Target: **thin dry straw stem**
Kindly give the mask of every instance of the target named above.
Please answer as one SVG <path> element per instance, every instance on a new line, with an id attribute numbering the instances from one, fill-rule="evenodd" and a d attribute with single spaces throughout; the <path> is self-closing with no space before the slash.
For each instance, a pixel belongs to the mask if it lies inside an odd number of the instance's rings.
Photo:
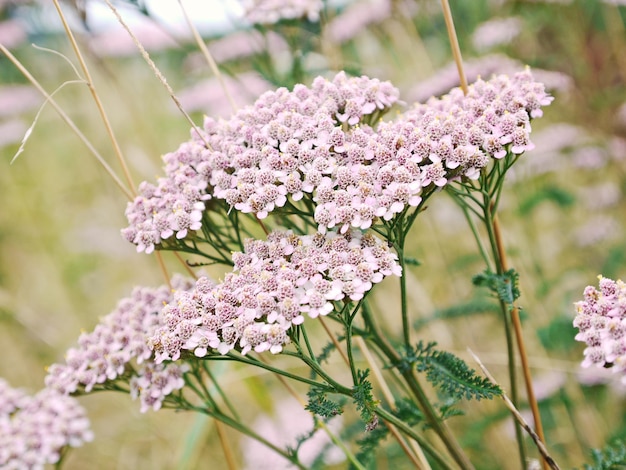
<path id="1" fill-rule="evenodd" d="M 0 49 L 15 66 L 32 84 L 46 99 L 58 113 L 62 119 L 71 129 L 85 145 L 88 149 L 111 177 L 116 184 L 129 200 L 133 200 L 133 195 L 126 187 L 119 177 L 115 174 L 114 170 L 110 167 L 104 159 L 87 138 L 78 128 L 69 116 L 65 113 L 61 107 L 41 85 L 28 71 L 14 55 L 0 43 Z"/>
<path id="2" fill-rule="evenodd" d="M 130 187 L 131 194 L 136 195 L 135 190 L 135 185 L 130 174 L 129 170 L 108 118 L 98 94 L 93 84 L 92 78 L 71 30 L 60 6 L 58 0 L 54 0 L 54 3 L 65 30 L 67 36 L 74 50 L 84 74 L 89 89 L 95 102 L 104 124 L 108 135 L 112 143 L 115 152 L 122 169 L 127 182 Z"/>
<path id="3" fill-rule="evenodd" d="M 229 444 L 228 437 L 226 434 L 225 426 L 220 420 L 215 420 L 216 428 L 218 435 L 224 454 L 229 470 L 235 470 L 238 468 L 236 463 L 232 449 Z"/>
<path id="4" fill-rule="evenodd" d="M 551 469 L 556 470 L 560 470 L 560 468 L 554 459 L 550 456 L 546 447 L 540 438 L 525 420 L 505 393 L 503 391 L 502 397 L 507 407 L 519 423 L 530 436 L 535 443 L 544 460 Z M 485 375 L 494 385 L 499 385 L 477 356 L 468 347 L 468 352 L 470 353 Z"/>
<path id="5" fill-rule="evenodd" d="M 333 433 L 324 422 L 320 420 L 318 422 L 320 426 L 326 433 L 334 444 L 341 448 L 341 449 L 351 462 L 360 470 L 364 470 L 362 466 L 360 466 L 358 461 L 352 453 Z M 300 397 L 296 391 L 287 381 L 283 376 L 275 373 L 274 375 L 296 401 L 304 408 L 306 407 L 307 403 Z M 258 355 L 258 360 L 268 365 L 268 363 L 262 355 Z"/>
<path id="6" fill-rule="evenodd" d="M 349 361 L 347 356 L 346 354 L 340 346 L 340 345 L 335 337 L 335 336 L 331 331 L 324 320 L 320 315 L 318 318 L 321 324 L 325 330 L 327 334 L 331 340 L 336 349 L 342 357 L 345 363 L 349 365 Z"/>
<path id="7" fill-rule="evenodd" d="M 180 6 L 186 21 L 192 33 L 197 44 L 208 63 L 213 73 L 217 79 L 233 111 L 236 112 L 238 108 L 228 89 L 221 73 L 215 61 L 193 23 L 189 17 L 187 12 L 183 5 L 182 0 L 177 0 Z"/>
<path id="8" fill-rule="evenodd" d="M 162 254 L 158 251 L 154 254 L 156 254 L 157 259 L 161 272 L 162 273 L 167 284 L 171 292 L 173 290 L 171 285 L 170 276 L 165 265 Z"/>
<path id="9" fill-rule="evenodd" d="M 528 399 L 532 411 L 539 440 L 545 444 L 545 439 L 537 402 L 532 385 L 532 379 L 528 363 L 528 359 L 523 338 L 521 325 L 518 308 L 514 306 L 510 312 L 522 365 Z M 441 0 L 444 16 L 453 54 L 459 75 L 461 87 L 464 93 L 467 94 L 468 90 L 467 80 L 465 74 L 459 45 L 448 0 Z M 500 265 L 503 271 L 508 271 L 506 256 L 503 245 L 497 215 L 494 215 L 493 226 Z M 542 462 L 542 467 L 546 469 L 547 459 Z"/>
<path id="10" fill-rule="evenodd" d="M 366 343 L 361 336 L 356 336 L 355 341 L 365 358 L 383 393 L 391 408 L 395 410 L 395 401 L 393 395 L 376 362 Z M 415 455 L 415 456 L 404 450 L 411 459 L 417 468 L 426 470 L 430 470 L 431 468 L 419 444 L 410 438 L 409 443 Z M 404 449 L 404 442 L 398 434 L 398 432 L 391 423 L 386 423 L 388 427 Z"/>
<path id="11" fill-rule="evenodd" d="M 541 442 L 545 444 L 545 438 L 538 406 L 536 398 L 534 393 L 528 358 L 522 333 L 522 328 L 517 307 L 513 306 L 510 313 L 518 346 L 529 404 L 530 405 L 538 436 Z M 493 224 L 494 234 L 496 241 L 497 249 L 501 267 L 504 272 L 508 271 L 508 264 L 502 240 L 501 232 L 497 215 L 494 215 Z"/>
<path id="12" fill-rule="evenodd" d="M 451 46 L 452 52 L 457 68 L 460 80 L 460 85 L 465 95 L 468 93 L 468 86 L 463 64 L 462 57 L 450 8 L 448 0 L 441 0 L 444 18 Z"/>
<path id="13" fill-rule="evenodd" d="M 197 281 L 198 277 L 188 264 L 185 261 L 178 252 L 173 252 L 174 255 L 181 264 L 182 264 L 189 275 Z"/>
<path id="14" fill-rule="evenodd" d="M 198 137 L 202 139 L 208 149 L 212 150 L 212 149 L 209 143 L 204 137 L 202 132 L 183 108 L 180 102 L 176 96 L 173 90 L 148 53 L 132 32 L 117 10 L 113 5 L 110 0 L 105 0 L 107 5 L 115 15 L 117 20 L 128 33 L 138 49 L 145 61 L 149 66 L 157 78 L 165 88 L 177 107 L 187 120 L 198 136 Z"/>

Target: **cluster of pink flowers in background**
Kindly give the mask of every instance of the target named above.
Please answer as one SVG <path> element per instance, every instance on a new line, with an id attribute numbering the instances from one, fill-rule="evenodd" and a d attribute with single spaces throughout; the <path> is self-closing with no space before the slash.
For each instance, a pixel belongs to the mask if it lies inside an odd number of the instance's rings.
<path id="1" fill-rule="evenodd" d="M 132 370 L 131 391 L 134 397 L 140 397 L 142 412 L 149 408 L 158 409 L 166 395 L 184 386 L 182 365 L 156 365 L 151 361 L 152 352 L 147 343 L 147 339 L 161 325 L 162 319 L 159 313 L 167 302 L 172 301 L 172 293 L 169 286 L 162 286 L 158 288 L 135 287 L 130 297 L 121 300 L 115 310 L 103 318 L 93 331 L 81 334 L 78 341 L 78 346 L 67 350 L 65 364 L 54 364 L 49 368 L 45 383 L 47 387 L 61 394 L 71 394 L 81 387 L 88 393 L 95 386 L 116 379 Z M 172 281 L 172 288 L 181 291 L 191 288 L 193 282 L 177 276 Z"/>
<path id="2" fill-rule="evenodd" d="M 250 351 L 280 353 L 289 339 L 287 332 L 292 326 L 303 323 L 305 314 L 312 318 L 330 313 L 334 309 L 333 302 L 347 298 L 357 301 L 386 276 L 402 274 L 396 256 L 384 242 L 370 234 L 365 234 L 357 230 L 342 235 L 334 232 L 299 237 L 290 232 L 272 232 L 267 241 L 247 240 L 245 252 L 233 254 L 235 269 L 217 286 L 205 277 L 199 278 L 194 289 L 177 291 L 172 301 L 162 310 L 162 324 L 149 341 L 156 354 L 157 363 L 167 360 L 178 360 L 183 350 L 192 351 L 197 357 L 205 357 L 210 351 L 225 354 L 236 348 L 244 354 Z"/>
<path id="3" fill-rule="evenodd" d="M 320 13 L 324 6 L 323 0 L 244 0 L 245 17 L 251 24 L 271 24 L 276 23 L 281 20 L 289 20 L 305 18 L 312 22 L 319 22 Z"/>
<path id="4" fill-rule="evenodd" d="M 582 363 L 583 367 L 595 366 L 600 367 L 611 366 L 614 372 L 623 374 L 626 370 L 626 284 L 620 280 L 615 281 L 611 279 L 599 276 L 599 290 L 592 286 L 587 286 L 584 291 L 584 299 L 575 303 L 577 314 L 574 320 L 574 326 L 580 330 L 574 339 L 585 342 L 587 346 L 584 352 L 585 358 Z M 626 384 L 626 375 L 622 379 Z"/>
<path id="5" fill-rule="evenodd" d="M 291 91 L 283 88 L 263 94 L 254 105 L 241 109 L 229 120 L 206 120 L 204 136 L 195 135 L 176 151 L 165 156 L 166 176 L 155 185 L 143 183 L 138 197 L 128 207 L 126 213 L 130 224 L 122 234 L 141 251 L 151 252 L 162 241 L 175 234 L 179 239 L 200 227 L 206 199 L 223 199 L 231 208 L 246 213 L 253 213 L 261 219 L 290 200 L 293 204 L 305 197 L 315 206 L 314 218 L 321 233 L 336 227 L 343 233 L 353 227 L 368 229 L 378 217 L 388 221 L 409 206 L 414 207 L 421 203 L 421 189 L 432 185 L 440 187 L 461 176 L 475 179 L 492 158 L 502 158 L 508 151 L 519 154 L 533 147 L 529 137 L 531 119 L 542 116 L 541 108 L 553 100 L 527 70 L 512 77 L 498 76 L 488 81 L 479 80 L 471 86 L 467 97 L 457 88 L 441 98 L 418 104 L 394 121 L 376 123 L 376 119 L 398 100 L 398 90 L 389 83 L 363 77 L 349 78 L 342 72 L 331 81 L 318 77 L 309 88 L 299 84 Z"/>
<path id="6" fill-rule="evenodd" d="M 0 467 L 4 469 L 20 470 L 25 469 L 43 469 L 46 464 L 55 464 L 60 460 L 62 449 L 68 446 L 77 447 L 93 439 L 93 434 L 85 411 L 74 398 L 66 396 L 52 389 L 44 389 L 34 396 L 30 396 L 20 390 L 11 388 L 5 380 L 0 379 Z"/>

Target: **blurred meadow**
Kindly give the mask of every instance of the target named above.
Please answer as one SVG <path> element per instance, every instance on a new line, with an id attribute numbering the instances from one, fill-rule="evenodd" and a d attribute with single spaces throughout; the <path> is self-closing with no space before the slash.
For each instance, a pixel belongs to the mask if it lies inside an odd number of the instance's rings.
<path id="1" fill-rule="evenodd" d="M 533 124 L 534 148 L 513 169 L 505 186 L 500 215 L 510 265 L 520 273 L 523 328 L 549 449 L 562 468 L 579 468 L 591 460 L 590 451 L 616 438 L 626 439 L 626 386 L 610 371 L 580 368 L 584 346 L 574 340 L 574 304 L 588 284 L 596 284 L 598 273 L 615 279 L 626 276 L 626 3 L 616 0 L 450 0 L 468 80 L 530 68 L 556 99 Z M 155 258 L 138 252 L 120 236 L 127 198 L 49 104 L 42 110 L 21 154 L 10 164 L 44 99 L 4 55 L 0 55 L 0 342 L 3 346 L 0 373 L 11 385 L 34 392 L 43 387 L 46 366 L 63 358 L 82 330 L 89 330 L 137 285 L 156 286 L 164 280 Z M 201 32 L 238 106 L 250 104 L 264 91 L 301 82 L 309 85 L 315 76 L 339 70 L 392 81 L 406 104 L 443 94 L 459 83 L 439 2 L 432 0 L 358 0 L 326 3 L 319 22 L 295 22 L 256 29 L 233 17 L 232 30 L 217 36 L 206 29 Z M 444 194 L 433 199 L 412 232 L 409 249 L 419 264 L 408 269 L 409 297 L 416 339 L 436 342 L 476 367 L 466 348 L 473 350 L 506 390 L 508 383 L 506 349 L 496 301 L 470 281 L 484 269 L 462 211 Z M 162 165 L 160 157 L 188 139 L 190 127 L 119 24 L 112 21 L 106 29 L 92 32 L 90 13 L 81 15 L 80 2 L 63 3 L 135 183 L 155 180 Z M 121 394 L 108 393 L 82 397 L 96 436 L 94 441 L 70 452 L 63 466 L 68 469 L 174 469 L 227 468 L 212 420 L 167 410 L 140 414 L 138 403 Z M 143 21 L 134 23 L 139 38 L 195 122 L 201 124 L 203 115 L 226 118 L 232 113 L 223 91 L 190 35 L 161 22 L 142 2 L 116 2 L 122 12 L 134 11 Z M 57 55 L 31 47 L 31 43 L 61 52 L 77 66 L 76 58 L 49 2 L 0 1 L 0 39 L 49 93 L 77 77 L 68 63 Z M 517 468 L 513 423 L 498 399 L 463 406 L 466 415 L 449 421 L 479 469 Z M 274 378 L 242 368 L 216 368 L 220 383 L 249 422 L 274 427 L 275 442 L 289 442 L 294 433 L 277 413 L 287 406 L 299 407 Z M 53 96 L 120 176 L 121 170 L 88 87 L 77 83 L 66 85 Z M 399 299 L 396 283 L 387 281 L 371 295 L 391 335 L 400 334 L 400 319 L 394 316 Z M 265 454 L 246 455 L 251 446 L 233 430 L 227 432 L 242 469 L 277 468 Z M 375 468 L 405 468 L 396 445 L 378 453 Z M 164 253 L 169 272 L 181 271 L 173 255 Z M 323 468 L 347 468 L 344 461 Z M 529 444 L 528 455 L 537 458 L 536 450 Z M 207 267 L 216 278 L 224 273 Z"/>

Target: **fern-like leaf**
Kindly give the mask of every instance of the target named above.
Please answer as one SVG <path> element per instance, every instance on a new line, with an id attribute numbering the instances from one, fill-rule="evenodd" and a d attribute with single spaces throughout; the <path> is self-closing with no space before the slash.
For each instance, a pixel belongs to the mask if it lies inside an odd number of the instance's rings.
<path id="1" fill-rule="evenodd" d="M 508 305 L 512 305 L 520 295 L 519 286 L 519 273 L 512 269 L 501 274 L 497 274 L 487 270 L 483 273 L 474 276 L 472 282 L 477 286 L 486 287 L 490 290 L 503 302 Z"/>
<path id="2" fill-rule="evenodd" d="M 622 470 L 626 469 L 626 445 L 621 441 L 616 441 L 601 450 L 595 449 L 591 451 L 593 463 L 592 465 L 584 464 L 584 470 Z"/>
<path id="3" fill-rule="evenodd" d="M 425 346 L 420 342 L 416 349 L 416 364 L 418 372 L 425 372 L 427 380 L 437 388 L 444 396 L 456 399 L 489 399 L 502 394 L 501 389 L 485 378 L 478 376 L 474 370 L 469 368 L 464 361 L 449 352 L 434 350 L 435 343 L 431 343 Z"/>
<path id="4" fill-rule="evenodd" d="M 312 387 L 307 394 L 309 401 L 305 408 L 305 409 L 322 418 L 330 418 L 339 415 L 343 413 L 342 404 L 328 399 L 325 391 L 315 387 Z"/>
<path id="5" fill-rule="evenodd" d="M 378 422 L 377 417 L 374 412 L 377 403 L 375 401 L 372 395 L 372 385 L 367 379 L 369 374 L 369 370 L 362 371 L 360 369 L 357 373 L 358 384 L 353 389 L 352 397 L 361 418 L 366 424 L 366 429 L 371 430 L 375 428 Z"/>

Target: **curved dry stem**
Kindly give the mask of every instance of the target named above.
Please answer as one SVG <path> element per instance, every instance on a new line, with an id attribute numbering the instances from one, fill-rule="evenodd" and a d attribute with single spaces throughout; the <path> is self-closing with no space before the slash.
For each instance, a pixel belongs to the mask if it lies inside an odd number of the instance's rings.
<path id="1" fill-rule="evenodd" d="M 0 50 L 31 83 L 46 99 L 59 115 L 62 119 L 86 146 L 124 194 L 131 202 L 133 199 L 133 195 L 100 154 L 89 140 L 78 128 L 71 118 L 65 113 L 61 107 L 53 98 L 30 73 L 14 55 L 0 43 Z"/>
<path id="2" fill-rule="evenodd" d="M 115 15 L 117 20 L 128 33 L 142 56 L 157 78 L 165 88 L 177 107 L 190 124 L 200 139 L 202 139 L 208 149 L 212 150 L 209 142 L 205 138 L 203 134 L 188 114 L 183 108 L 180 102 L 176 96 L 173 90 L 146 50 L 128 26 L 110 0 L 105 0 L 107 5 Z"/>
<path id="3" fill-rule="evenodd" d="M 58 1 L 59 0 L 53 0 L 67 36 L 74 50 L 84 74 L 89 89 L 95 102 L 104 124 L 115 153 L 122 168 L 126 180 L 130 187 L 131 194 L 136 197 L 135 185 L 130 174 L 128 167 L 105 110 L 97 92 L 93 84 L 92 78 L 72 32 L 68 24 Z"/>
<path id="4" fill-rule="evenodd" d="M 543 460 L 552 470 L 560 470 L 560 468 L 554 459 L 550 455 L 543 441 L 525 420 L 521 414 L 506 394 L 503 391 L 502 397 L 507 407 L 522 427 L 530 436 L 535 443 L 539 451 L 543 458 Z M 468 351 L 472 356 L 487 378 L 495 385 L 500 386 L 494 378 L 482 363 L 478 357 L 474 354 L 472 350 L 468 348 Z"/>
<path id="5" fill-rule="evenodd" d="M 192 33 L 197 44 L 208 63 L 213 73 L 217 79 L 233 111 L 236 112 L 238 108 L 231 94 L 230 93 L 217 64 L 200 35 L 197 29 L 190 19 L 186 10 L 183 5 L 182 0 L 177 0 L 180 6 L 186 21 Z"/>

